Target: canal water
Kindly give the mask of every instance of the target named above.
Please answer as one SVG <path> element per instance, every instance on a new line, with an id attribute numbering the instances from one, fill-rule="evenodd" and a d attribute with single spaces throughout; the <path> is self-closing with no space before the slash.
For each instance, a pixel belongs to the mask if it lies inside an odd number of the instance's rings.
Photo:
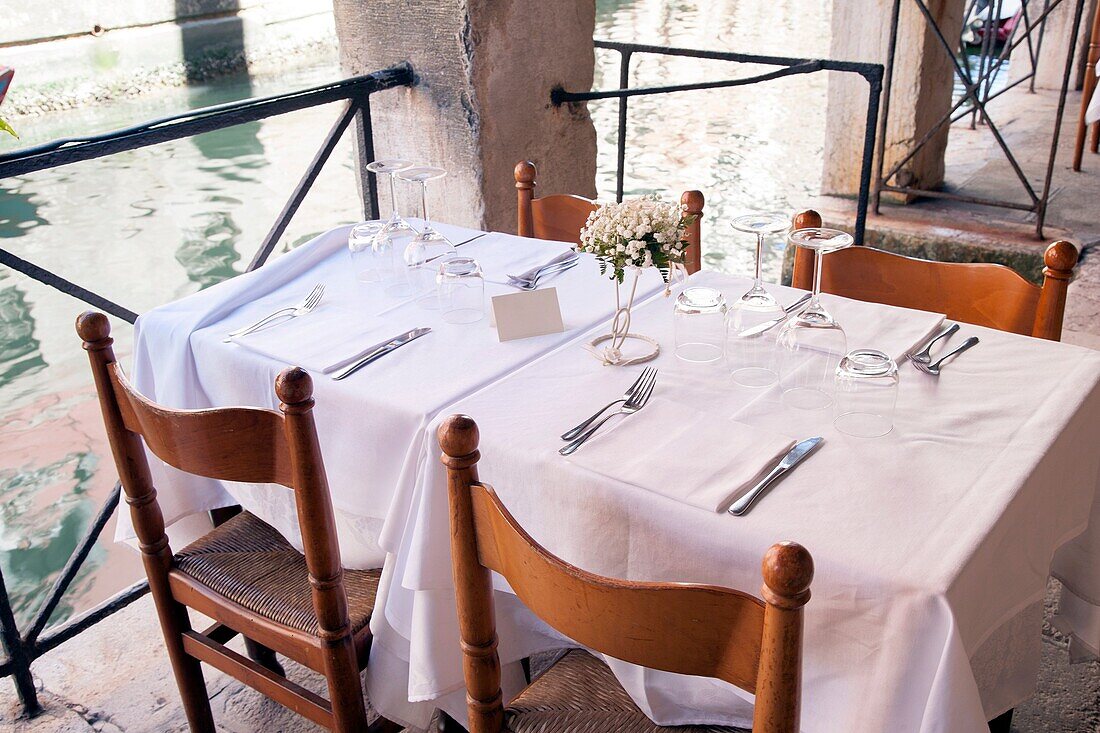
<path id="1" fill-rule="evenodd" d="M 242 272 L 337 113 L 329 106 L 0 182 L 0 238 L 4 247 L 140 313 Z M 35 610 L 116 480 L 73 319 L 83 304 L 0 267 L 0 566 L 21 621 Z M 820 186 L 827 76 L 819 73 L 739 88 L 631 100 L 625 185 L 627 195 L 656 192 L 672 198 L 693 187 L 707 195 L 704 235 L 706 266 L 733 272 L 751 272 L 753 243 L 727 226 L 733 214 L 755 209 L 793 212 L 817 193 Z M 673 46 L 807 57 L 828 56 L 829 21 L 827 0 L 778 0 L 769 4 L 728 0 L 598 0 L 596 38 Z M 342 76 L 334 57 L 305 68 L 288 70 L 277 79 L 226 78 L 213 83 L 150 92 L 135 98 L 19 121 L 22 141 L 0 140 L 0 150 L 114 129 L 182 110 L 321 84 Z M 329 228 L 356 220 L 359 209 L 350 145 L 339 146 L 280 243 L 283 251 Z M 55 620 L 87 608 L 142 576 L 136 553 L 112 543 L 112 521 L 56 613 Z M 635 55 L 631 85 L 669 84 L 755 75 L 765 68 L 679 58 Z M 600 143 L 598 185 L 602 198 L 614 195 L 617 101 L 592 103 Z M 595 89 L 617 87 L 619 58 L 615 52 L 598 51 Z M 115 320 L 117 349 L 127 364 L 132 329 Z M 781 262 L 778 246 L 765 251 L 765 270 L 774 280 Z"/>

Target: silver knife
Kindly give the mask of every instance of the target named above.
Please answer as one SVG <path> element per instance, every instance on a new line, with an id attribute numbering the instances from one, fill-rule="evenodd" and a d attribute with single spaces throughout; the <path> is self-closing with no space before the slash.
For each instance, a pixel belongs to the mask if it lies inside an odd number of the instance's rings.
<path id="1" fill-rule="evenodd" d="M 757 335 L 767 331 L 783 322 L 811 298 L 811 294 L 805 294 L 794 303 L 784 308 L 785 314 L 750 328 L 737 335 L 740 338 Z"/>
<path id="2" fill-rule="evenodd" d="M 727 512 L 731 514 L 740 516 L 747 512 L 751 506 L 769 487 L 776 479 L 790 470 L 807 457 L 822 441 L 822 437 L 814 437 L 799 442 L 787 453 L 773 470 L 743 496 L 731 505 Z"/>
<path id="3" fill-rule="evenodd" d="M 388 341 L 368 353 L 359 360 L 349 365 L 332 375 L 333 380 L 341 380 L 347 377 L 385 355 L 410 342 L 432 331 L 428 326 L 411 330 Z"/>

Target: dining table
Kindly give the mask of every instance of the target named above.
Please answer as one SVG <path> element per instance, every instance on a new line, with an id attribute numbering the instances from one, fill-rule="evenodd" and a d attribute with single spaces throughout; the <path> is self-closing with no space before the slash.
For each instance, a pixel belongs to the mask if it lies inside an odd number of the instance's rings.
<path id="1" fill-rule="evenodd" d="M 835 429 L 832 410 L 793 410 L 784 401 L 780 384 L 755 389 L 735 384 L 723 360 L 693 364 L 675 356 L 673 306 L 655 269 L 643 271 L 630 328 L 662 345 L 649 363 L 608 367 L 585 346 L 606 330 L 615 308 L 614 288 L 591 256 L 541 287 L 556 287 L 565 325 L 563 332 L 500 343 L 490 321 L 451 325 L 413 301 L 388 296 L 381 284 L 357 282 L 343 227 L 325 233 L 259 269 L 146 313 L 136 324 L 133 376 L 138 389 L 157 402 L 184 409 L 239 404 L 274 407 L 272 380 L 280 370 L 305 358 L 314 376 L 317 426 L 336 512 L 342 558 L 347 567 L 384 567 L 371 627 L 374 638 L 364 679 L 373 706 L 390 719 L 424 728 L 436 708 L 463 722 L 465 698 L 451 567 L 446 477 L 434 431 L 452 413 L 470 414 L 480 427 L 480 475 L 529 534 L 548 551 L 590 572 L 631 580 L 717 584 L 759 595 L 761 557 L 774 541 L 796 540 L 813 554 L 816 570 L 805 614 L 801 726 L 803 731 L 983 731 L 987 721 L 1027 699 L 1037 684 L 1043 596 L 1052 573 L 1064 584 L 1056 623 L 1070 638 L 1075 658 L 1094 657 L 1100 642 L 1100 453 L 1091 446 L 1100 424 L 1100 352 L 966 324 L 941 349 L 977 335 L 981 342 L 933 376 L 915 370 L 905 356 L 944 325 L 943 315 L 822 295 L 853 348 L 878 348 L 898 361 L 900 377 L 892 430 L 882 438 L 854 438 Z M 752 695 L 721 681 L 655 671 L 606 658 L 624 689 L 656 724 L 750 725 Z M 152 466 L 167 520 L 238 503 L 300 544 L 289 489 L 219 483 Z M 521 659 L 574 645 L 534 616 L 500 578 L 495 578 L 497 627 L 506 698 L 524 684 Z M 816 451 L 739 517 L 697 491 L 728 476 L 731 490 L 765 470 L 774 456 L 744 446 L 781 446 L 812 436 L 824 438 Z M 490 232 L 460 247 L 488 272 L 487 296 L 515 291 L 494 281 L 567 250 L 568 245 Z M 658 370 L 652 400 L 639 412 L 614 418 L 589 442 L 563 457 L 561 434 L 621 394 L 648 367 Z M 285 346 L 270 334 L 263 342 L 225 341 L 225 333 L 304 296 L 317 282 L 325 283 L 325 305 L 287 326 Z M 342 381 L 314 367 L 419 325 L 433 332 Z M 676 287 L 711 287 L 734 301 L 753 284 L 748 278 L 703 270 Z M 794 303 L 803 292 L 778 285 L 767 286 L 782 304 Z M 455 243 L 482 232 L 437 225 Z M 119 517 L 118 538 L 131 536 L 126 517 Z"/>

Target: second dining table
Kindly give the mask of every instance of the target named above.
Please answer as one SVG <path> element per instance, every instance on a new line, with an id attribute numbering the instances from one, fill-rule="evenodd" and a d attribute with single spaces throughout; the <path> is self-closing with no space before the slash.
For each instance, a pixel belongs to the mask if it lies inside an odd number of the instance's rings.
<path id="1" fill-rule="evenodd" d="M 318 430 L 333 496 L 345 566 L 384 568 L 371 628 L 375 638 L 365 679 L 372 702 L 386 717 L 423 727 L 436 707 L 464 719 L 464 691 L 451 575 L 446 481 L 433 431 L 449 413 L 469 413 L 481 428 L 481 475 L 534 538 L 549 550 L 588 571 L 634 580 L 704 582 L 755 592 L 760 587 L 759 558 L 775 540 L 796 540 L 810 550 L 818 567 L 806 620 L 802 730 L 974 731 L 1031 693 L 1037 672 L 1040 604 L 1055 552 L 1064 548 L 1063 579 L 1087 584 L 1099 551 L 1087 539 L 1100 462 L 1089 443 L 1100 422 L 1100 353 L 964 324 L 961 335 L 980 334 L 981 344 L 933 377 L 903 366 L 892 433 L 869 441 L 835 431 L 830 411 L 789 410 L 777 388 L 736 386 L 722 363 L 696 364 L 679 361 L 668 347 L 647 366 L 604 367 L 582 345 L 606 329 L 614 308 L 613 288 L 590 256 L 549 284 L 559 290 L 565 332 L 501 344 L 488 321 L 459 326 L 353 278 L 344 228 L 334 230 L 251 273 L 154 310 L 139 319 L 135 345 L 135 385 L 150 398 L 173 407 L 272 406 L 271 381 L 300 354 L 318 360 L 317 333 L 348 350 L 424 325 L 432 334 L 340 382 L 315 373 Z M 657 723 L 748 725 L 752 697 L 724 683 L 657 672 L 610 660 L 613 671 L 638 705 Z M 729 436 L 781 442 L 822 435 L 820 449 L 741 517 L 693 501 L 692 489 L 727 466 L 738 447 Z M 160 465 L 156 478 L 169 520 L 238 502 L 298 543 L 292 499 L 276 487 L 218 483 L 176 474 Z M 943 316 L 826 296 L 828 308 L 844 326 L 850 347 L 876 347 L 898 360 L 942 325 Z M 518 661 L 536 652 L 569 647 L 498 581 L 497 622 L 507 695 L 523 683 Z M 652 402 L 565 458 L 560 434 L 622 392 L 648 366 L 659 369 Z M 491 233 L 460 248 L 498 278 L 543 262 L 569 245 Z M 318 282 L 326 283 L 326 305 L 286 330 L 286 346 L 267 340 L 261 350 L 223 341 L 225 333 L 304 296 Z M 657 272 L 644 272 L 630 329 L 671 347 L 674 316 Z M 688 281 L 738 296 L 749 280 L 703 271 Z M 438 226 L 456 243 L 479 232 Z M 784 304 L 796 301 L 802 291 L 772 286 Z M 513 290 L 489 284 L 489 296 Z"/>

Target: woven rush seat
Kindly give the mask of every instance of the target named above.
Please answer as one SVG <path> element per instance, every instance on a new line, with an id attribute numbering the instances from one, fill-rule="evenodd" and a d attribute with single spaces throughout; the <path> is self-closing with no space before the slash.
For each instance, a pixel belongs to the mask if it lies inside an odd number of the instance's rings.
<path id="1" fill-rule="evenodd" d="M 186 547 L 175 556 L 176 569 L 243 607 L 282 625 L 314 635 L 318 635 L 318 625 L 312 599 L 305 559 L 277 530 L 248 512 L 242 512 Z M 357 633 L 368 625 L 373 611 L 381 570 L 344 570 L 344 583 L 352 632 Z"/>
<path id="2" fill-rule="evenodd" d="M 567 731 L 576 733 L 747 733 L 744 729 L 719 726 L 698 725 L 665 727 L 656 725 L 640 710 L 622 687 L 608 666 L 601 660 L 582 650 L 571 650 L 526 688 L 505 710 L 505 727 L 511 733 L 554 733 Z"/>

